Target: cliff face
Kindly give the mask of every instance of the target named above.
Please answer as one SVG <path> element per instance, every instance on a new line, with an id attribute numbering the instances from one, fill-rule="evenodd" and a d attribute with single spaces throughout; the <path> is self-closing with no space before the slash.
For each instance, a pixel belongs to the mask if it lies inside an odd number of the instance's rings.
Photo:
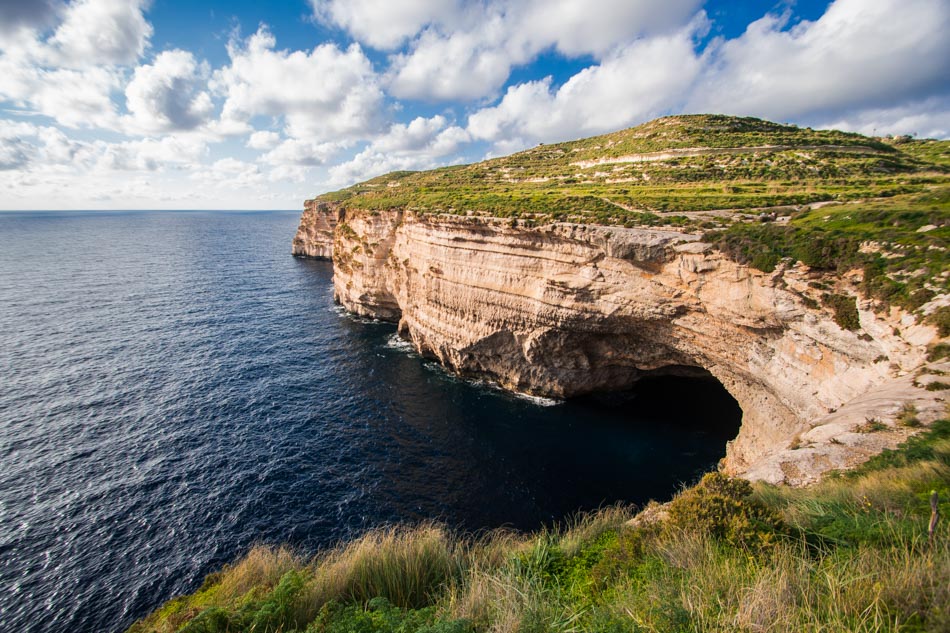
<path id="1" fill-rule="evenodd" d="M 338 221 L 336 208 L 316 200 L 307 200 L 305 205 L 299 226 L 292 243 L 292 254 L 296 256 L 309 257 L 320 259 L 332 259 L 333 232 Z"/>
<path id="2" fill-rule="evenodd" d="M 759 469 L 759 478 L 782 480 L 783 465 L 763 472 L 761 466 L 781 452 L 789 453 L 798 438 L 838 408 L 923 363 L 922 344 L 934 337 L 934 329 L 860 310 L 861 333 L 841 330 L 827 311 L 808 307 L 819 294 L 808 284 L 817 277 L 804 267 L 780 268 L 768 275 L 728 260 L 693 236 L 672 231 L 560 224 L 529 228 L 503 220 L 345 210 L 326 203 L 308 207 L 295 241 L 294 252 L 333 253 L 335 296 L 344 307 L 355 313 L 398 322 L 399 332 L 422 353 L 462 374 L 486 376 L 516 391 L 556 397 L 628 387 L 646 372 L 700 370 L 713 374 L 736 399 L 744 412 L 740 433 L 727 449 L 726 470 L 737 474 Z M 837 290 L 846 292 L 851 280 L 837 279 Z M 338 221 L 331 246 L 326 227 Z M 841 465 L 824 455 L 825 469 Z"/>

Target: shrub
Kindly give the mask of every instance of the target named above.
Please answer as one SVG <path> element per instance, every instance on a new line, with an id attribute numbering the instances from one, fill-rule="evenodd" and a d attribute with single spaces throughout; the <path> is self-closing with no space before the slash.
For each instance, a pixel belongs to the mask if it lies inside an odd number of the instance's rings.
<path id="1" fill-rule="evenodd" d="M 847 295 L 835 294 L 824 294 L 822 297 L 822 302 L 833 310 L 835 322 L 843 329 L 854 331 L 860 328 L 860 322 L 855 299 Z"/>
<path id="2" fill-rule="evenodd" d="M 928 350 L 927 359 L 928 361 L 933 362 L 941 360 L 950 356 L 950 344 L 944 343 L 940 343 L 935 345 Z"/>
<path id="3" fill-rule="evenodd" d="M 950 336 L 950 306 L 945 306 L 938 309 L 932 314 L 930 316 L 929 320 L 937 327 L 939 336 L 942 337 L 946 337 Z"/>
<path id="4" fill-rule="evenodd" d="M 684 530 L 698 530 L 709 534 L 729 544 L 757 549 L 774 545 L 777 537 L 786 531 L 780 517 L 760 502 L 752 498 L 752 485 L 745 480 L 729 478 L 719 472 L 706 474 L 699 484 L 676 497 L 669 505 L 670 524 Z"/>
<path id="5" fill-rule="evenodd" d="M 917 407 L 912 403 L 905 403 L 902 407 L 897 418 L 898 422 L 901 426 L 912 428 L 918 427 L 920 426 L 920 422 L 917 416 Z"/>

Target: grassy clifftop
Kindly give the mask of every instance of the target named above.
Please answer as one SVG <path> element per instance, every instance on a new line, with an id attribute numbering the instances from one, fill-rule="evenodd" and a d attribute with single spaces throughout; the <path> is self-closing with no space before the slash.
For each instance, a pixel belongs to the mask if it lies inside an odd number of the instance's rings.
<path id="1" fill-rule="evenodd" d="M 931 490 L 939 493 L 943 517 L 950 516 L 950 420 L 943 420 L 895 451 L 886 452 L 858 469 L 804 490 L 757 485 L 711 473 L 665 506 L 646 509 L 654 520 L 630 523 L 632 509 L 616 506 L 582 517 L 562 528 L 526 535 L 497 531 L 476 538 L 458 535 L 437 525 L 377 531 L 308 559 L 285 548 L 256 547 L 244 559 L 207 578 L 198 592 L 171 601 L 129 629 L 129 633 L 271 633 L 496 632 L 589 631 L 605 632 L 786 631 L 860 632 L 883 631 L 945 631 L 950 629 L 950 521 L 942 520 L 931 544 L 927 538 Z"/>
<path id="2" fill-rule="evenodd" d="M 950 143 L 907 139 L 875 139 L 845 132 L 812 130 L 755 119 L 710 115 L 686 115 L 661 118 L 637 127 L 587 139 L 536 147 L 513 155 L 472 164 L 420 172 L 396 172 L 321 197 L 364 209 L 408 208 L 421 212 L 491 215 L 536 221 L 563 220 L 623 225 L 668 224 L 687 226 L 726 224 L 742 217 L 729 211 L 784 205 L 799 205 L 822 201 L 842 201 L 920 192 L 934 185 L 947 184 Z"/>
<path id="3" fill-rule="evenodd" d="M 864 270 L 862 292 L 883 307 L 897 304 L 912 312 L 950 289 L 950 141 L 917 140 L 907 137 L 883 139 L 830 130 L 813 130 L 755 119 L 713 115 L 686 115 L 661 118 L 640 126 L 597 137 L 537 147 L 513 155 L 472 164 L 420 172 L 396 172 L 320 197 L 352 208 L 372 211 L 399 208 L 425 213 L 503 217 L 524 226 L 563 221 L 626 226 L 655 226 L 702 234 L 728 256 L 768 272 L 784 259 L 798 260 L 820 271 Z M 942 335 L 950 335 L 950 313 L 927 316 L 942 323 Z"/>

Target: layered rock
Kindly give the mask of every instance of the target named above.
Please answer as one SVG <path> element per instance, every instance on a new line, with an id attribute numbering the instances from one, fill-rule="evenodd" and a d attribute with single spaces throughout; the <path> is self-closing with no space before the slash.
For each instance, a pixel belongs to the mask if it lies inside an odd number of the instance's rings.
<path id="1" fill-rule="evenodd" d="M 335 207 L 332 207 L 326 203 L 315 200 L 307 200 L 304 209 L 299 226 L 292 243 L 292 255 L 320 259 L 332 259 L 333 233 L 338 220 Z"/>
<path id="2" fill-rule="evenodd" d="M 351 312 L 398 322 L 399 332 L 421 352 L 460 374 L 487 377 L 512 390 L 551 397 L 567 397 L 595 391 L 627 388 L 646 372 L 699 368 L 717 377 L 744 410 L 739 436 L 728 447 L 725 468 L 732 473 L 750 472 L 791 446 L 818 421 L 839 407 L 923 363 L 923 345 L 936 336 L 933 328 L 905 320 L 897 330 L 899 314 L 884 316 L 860 309 L 861 332 L 841 330 L 828 312 L 815 308 L 814 274 L 804 267 L 781 267 L 769 275 L 731 261 L 690 235 L 671 231 L 562 224 L 533 227 L 506 220 L 427 215 L 398 210 L 379 212 L 355 211 L 322 202 L 307 207 L 293 249 L 303 254 L 333 252 L 335 298 Z M 833 280 L 839 293 L 854 292 L 854 279 Z M 332 247 L 327 243 L 328 227 L 335 224 Z"/>

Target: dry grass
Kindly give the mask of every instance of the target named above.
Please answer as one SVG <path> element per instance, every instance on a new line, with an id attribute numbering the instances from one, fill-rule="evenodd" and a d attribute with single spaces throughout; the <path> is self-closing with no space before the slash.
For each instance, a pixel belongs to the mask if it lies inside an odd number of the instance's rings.
<path id="1" fill-rule="evenodd" d="M 371 531 L 355 541 L 344 544 L 320 556 L 310 565 L 309 572 L 311 578 L 297 600 L 297 609 L 304 622 L 313 618 L 325 604 L 333 600 L 347 602 L 365 603 L 376 597 L 384 597 L 394 605 L 405 608 L 419 608 L 436 599 L 448 585 L 457 580 L 468 567 L 469 545 L 441 526 L 427 524 L 414 528 L 397 527 Z"/>
<path id="2" fill-rule="evenodd" d="M 655 631 L 666 633 L 708 631 L 760 633 L 809 631 L 822 632 L 950 631 L 950 521 L 941 521 L 933 547 L 926 541 L 929 490 L 937 489 L 945 502 L 950 496 L 950 423 L 942 423 L 941 429 L 855 472 L 803 489 L 758 485 L 750 496 L 748 486 L 712 476 L 678 496 L 687 500 L 709 491 L 736 493 L 734 506 L 722 505 L 724 522 L 751 521 L 750 533 L 769 536 L 763 540 L 730 539 L 704 523 L 719 520 L 700 502 L 682 505 L 680 514 L 697 511 L 697 520 L 630 527 L 631 508 L 617 506 L 578 516 L 562 526 L 528 535 L 503 530 L 465 537 L 436 524 L 375 530 L 306 561 L 287 548 L 255 547 L 243 560 L 211 576 L 197 593 L 174 600 L 131 628 L 132 632 L 277 633 L 375 633 L 409 630 L 503 633 Z M 767 520 L 773 513 L 782 516 L 781 526 Z M 381 612 L 378 597 L 387 599 Z"/>

